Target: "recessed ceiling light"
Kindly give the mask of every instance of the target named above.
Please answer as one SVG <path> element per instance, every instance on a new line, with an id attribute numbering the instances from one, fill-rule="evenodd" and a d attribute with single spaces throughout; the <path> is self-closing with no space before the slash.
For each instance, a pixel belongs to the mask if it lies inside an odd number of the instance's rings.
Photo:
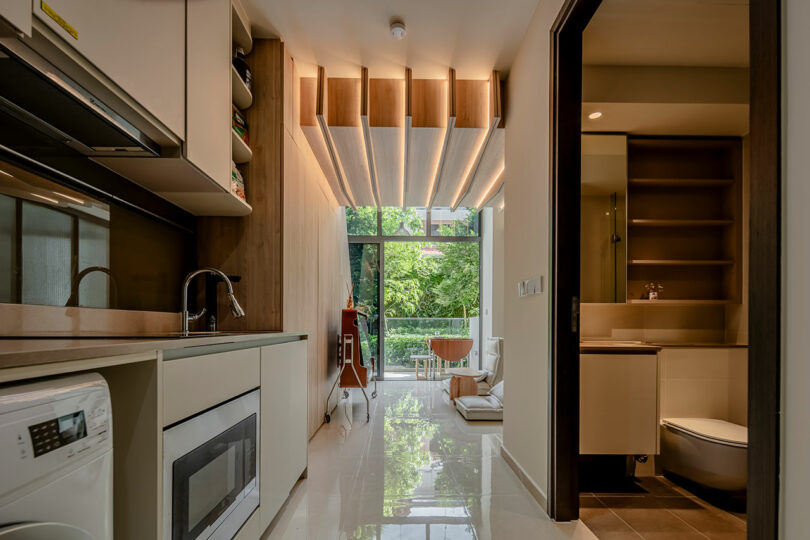
<path id="1" fill-rule="evenodd" d="M 391 34 L 396 40 L 400 40 L 404 38 L 406 34 L 406 27 L 403 21 L 397 18 L 393 18 L 390 22 L 390 30 Z"/>
<path id="2" fill-rule="evenodd" d="M 602 112 L 597 111 L 589 114 L 588 117 L 590 120 L 594 120 L 598 119 L 602 117 Z"/>

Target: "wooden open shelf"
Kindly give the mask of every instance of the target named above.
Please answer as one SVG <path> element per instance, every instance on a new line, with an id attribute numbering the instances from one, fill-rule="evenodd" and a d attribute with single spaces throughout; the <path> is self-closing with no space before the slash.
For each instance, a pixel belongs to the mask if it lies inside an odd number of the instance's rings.
<path id="1" fill-rule="evenodd" d="M 733 179 L 690 179 L 668 178 L 632 178 L 628 180 L 631 186 L 653 187 L 712 188 L 719 188 L 731 186 L 735 183 Z"/>
<path id="2" fill-rule="evenodd" d="M 239 75 L 235 67 L 231 64 L 232 99 L 237 108 L 242 109 L 247 109 L 252 105 L 253 97 L 251 92 L 245 83 Z"/>
<path id="3" fill-rule="evenodd" d="M 232 151 L 232 158 L 235 163 L 239 164 L 248 162 L 252 157 L 252 152 L 249 147 L 233 129 L 231 129 Z"/>
<path id="4" fill-rule="evenodd" d="M 730 304 L 731 302 L 727 300 L 692 299 L 679 300 L 675 299 L 661 299 L 657 300 L 631 299 L 627 301 L 630 304 L 656 306 L 713 306 Z"/>
<path id="5" fill-rule="evenodd" d="M 734 224 L 734 220 L 728 219 L 708 219 L 704 220 L 696 219 L 629 219 L 629 225 L 639 227 L 722 227 L 729 226 Z"/>
<path id="6" fill-rule="evenodd" d="M 241 5 L 235 0 L 232 4 L 232 13 L 231 17 L 232 29 L 232 40 L 235 45 L 244 49 L 247 54 L 252 50 L 252 35 L 249 21 L 246 13 Z"/>
<path id="7" fill-rule="evenodd" d="M 735 264 L 733 260 L 674 260 L 635 259 L 627 261 L 629 266 L 727 266 Z"/>

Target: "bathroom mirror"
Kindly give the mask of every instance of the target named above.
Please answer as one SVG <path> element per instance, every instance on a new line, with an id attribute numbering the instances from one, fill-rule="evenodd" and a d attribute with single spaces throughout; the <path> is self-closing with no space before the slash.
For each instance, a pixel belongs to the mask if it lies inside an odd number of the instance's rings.
<path id="1" fill-rule="evenodd" d="M 627 187 L 627 137 L 623 135 L 582 134 L 581 157 L 581 303 L 624 303 L 626 299 L 626 237 L 627 230 L 626 209 Z"/>

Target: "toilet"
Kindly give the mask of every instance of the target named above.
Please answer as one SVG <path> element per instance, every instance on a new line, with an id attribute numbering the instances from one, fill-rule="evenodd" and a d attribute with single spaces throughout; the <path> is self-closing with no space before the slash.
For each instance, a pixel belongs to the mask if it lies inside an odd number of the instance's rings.
<path id="1" fill-rule="evenodd" d="M 747 458 L 748 432 L 747 427 L 722 420 L 703 418 L 666 418 L 661 421 L 661 460 L 663 470 L 674 474 L 704 486 L 720 490 L 731 491 L 745 490 L 747 483 Z"/>

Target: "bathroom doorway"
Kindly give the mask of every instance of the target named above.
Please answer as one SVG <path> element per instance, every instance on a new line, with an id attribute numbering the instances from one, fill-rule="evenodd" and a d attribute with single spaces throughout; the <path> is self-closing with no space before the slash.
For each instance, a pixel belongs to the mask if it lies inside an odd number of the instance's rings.
<path id="1" fill-rule="evenodd" d="M 592 329 L 583 327 L 580 270 L 583 259 L 581 229 L 583 130 L 588 131 L 587 120 L 604 120 L 596 133 L 629 135 L 628 150 L 635 153 L 642 171 L 645 157 L 669 154 L 673 167 L 679 166 L 677 146 L 701 147 L 704 155 L 734 155 L 736 142 L 723 137 L 689 134 L 633 133 L 634 129 L 611 127 L 610 121 L 628 111 L 620 106 L 608 109 L 610 99 L 598 100 L 585 82 L 614 77 L 624 67 L 624 77 L 650 77 L 627 67 L 650 66 L 643 58 L 611 65 L 606 57 L 592 63 L 599 69 L 583 70 L 583 34 L 601 6 L 630 8 L 630 15 L 650 20 L 672 5 L 720 10 L 733 5 L 747 10 L 749 46 L 746 56 L 748 87 L 748 137 L 738 145 L 747 145 L 749 185 L 747 211 L 732 219 L 725 215 L 700 216 L 640 215 L 632 224 L 633 186 L 628 186 L 627 224 L 642 230 L 614 234 L 626 243 L 627 271 L 624 303 L 652 301 L 651 291 L 672 306 L 684 301 L 722 311 L 725 318 L 734 320 L 734 306 L 743 305 L 748 321 L 735 319 L 736 331 L 747 332 L 747 534 L 749 538 L 777 539 L 779 447 L 780 335 L 780 4 L 761 0 L 745 2 L 638 2 L 635 10 L 632 0 L 570 0 L 565 3 L 552 30 L 552 235 L 552 387 L 550 515 L 561 522 L 580 517 L 580 342 Z M 697 227 L 700 220 L 700 227 L 735 228 L 747 222 L 753 234 L 737 247 L 739 258 L 727 257 L 726 238 L 737 236 L 723 232 L 696 233 L 649 231 L 652 227 Z M 634 258 L 633 250 L 646 244 L 651 249 L 667 239 L 677 249 L 698 251 L 671 257 Z M 656 206 L 651 190 L 669 188 L 636 182 L 636 203 L 646 210 Z M 743 272 L 734 267 L 747 254 L 747 287 L 740 287 Z M 618 300 L 615 271 L 605 282 L 613 284 L 607 296 Z M 655 54 L 656 46 L 635 47 L 638 55 Z M 703 194 L 704 203 L 714 196 L 722 206 L 734 198 Z M 709 57 L 719 52 L 719 46 L 693 52 Z M 677 279 L 684 274 L 692 275 L 693 285 L 685 285 Z M 697 212 L 686 195 L 679 206 Z M 704 239 L 701 245 L 689 244 L 689 234 Z M 716 78 L 718 69 L 706 69 L 702 75 Z M 587 103 L 600 105 L 598 110 L 582 110 Z M 660 70 L 659 75 L 672 77 L 673 70 Z M 646 317 L 661 318 L 661 314 L 647 311 Z M 666 179 L 660 175 L 635 180 Z M 687 180 L 691 175 L 685 170 L 679 177 Z M 718 151 L 717 146 L 728 145 L 728 150 Z M 683 119 L 676 113 L 669 121 Z M 600 52 L 610 55 L 610 46 Z M 614 204 L 613 213 L 622 210 Z M 673 210 L 664 206 L 661 213 Z"/>

